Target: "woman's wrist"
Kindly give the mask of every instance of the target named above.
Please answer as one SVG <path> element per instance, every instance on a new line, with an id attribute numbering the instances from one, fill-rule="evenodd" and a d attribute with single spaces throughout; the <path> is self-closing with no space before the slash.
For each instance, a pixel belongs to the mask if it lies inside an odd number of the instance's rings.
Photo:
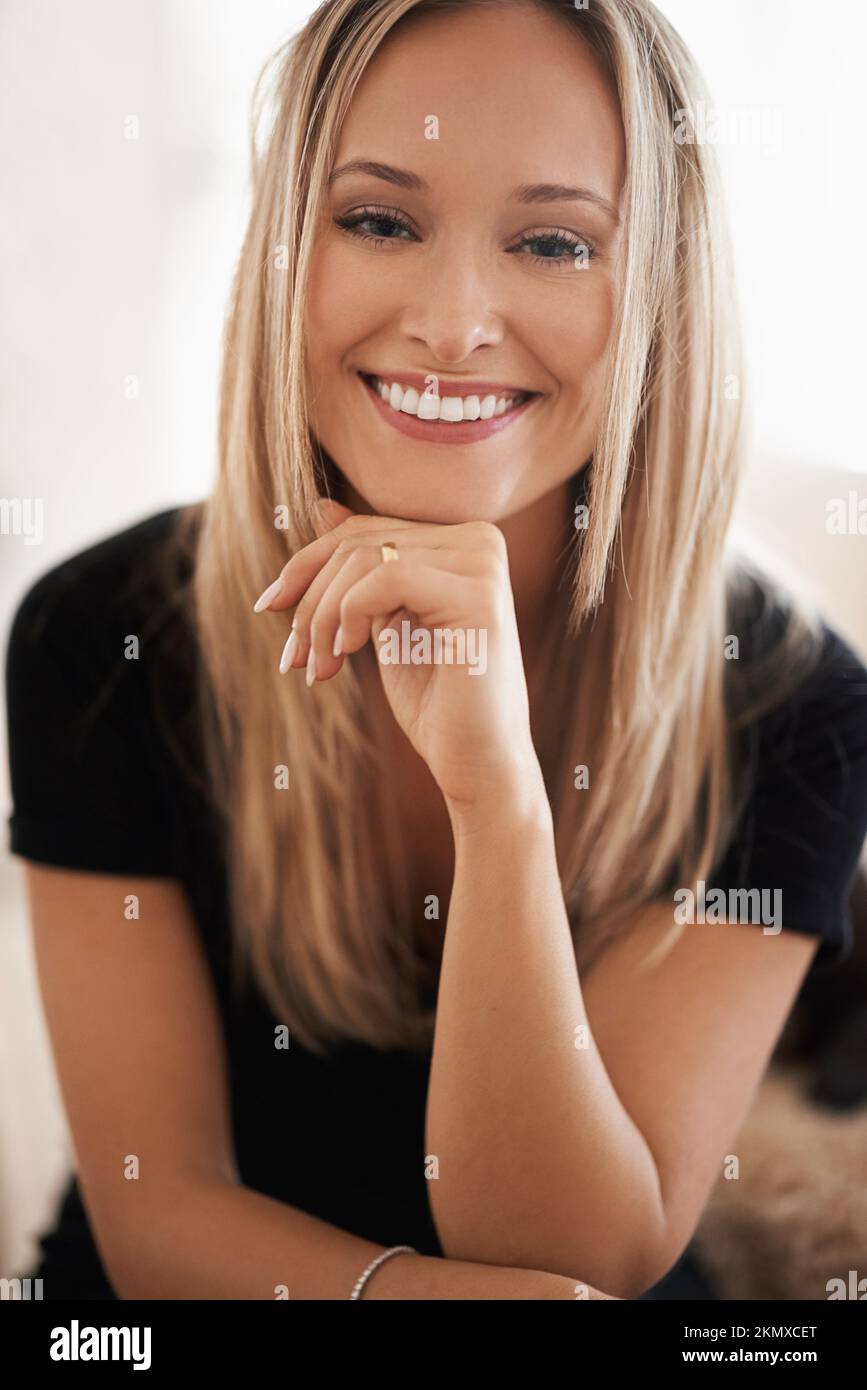
<path id="1" fill-rule="evenodd" d="M 474 838 L 480 833 L 501 835 L 513 829 L 519 832 L 534 830 L 553 832 L 553 818 L 540 766 L 534 754 L 532 759 L 506 767 L 477 780 L 472 794 L 458 798 L 446 796 L 445 800 L 455 840 Z"/>

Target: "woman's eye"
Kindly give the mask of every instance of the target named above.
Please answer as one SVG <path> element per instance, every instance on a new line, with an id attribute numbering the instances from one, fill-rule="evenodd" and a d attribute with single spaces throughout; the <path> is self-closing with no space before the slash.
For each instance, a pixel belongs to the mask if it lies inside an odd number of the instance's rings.
<path id="1" fill-rule="evenodd" d="M 598 255 L 595 247 L 587 238 L 557 230 L 525 236 L 509 254 L 531 247 L 544 248 L 531 253 L 531 259 L 538 264 L 550 266 L 559 271 L 580 269 Z M 336 226 L 359 239 L 379 245 L 402 239 L 415 239 L 415 234 L 396 210 L 384 208 L 366 208 L 334 219 Z"/>
<path id="2" fill-rule="evenodd" d="M 515 249 L 519 251 L 523 248 L 537 246 L 546 250 L 533 252 L 530 257 L 536 263 L 549 265 L 558 270 L 580 269 L 597 256 L 596 247 L 586 238 L 569 234 L 563 231 L 537 233 L 524 237 Z"/>
<path id="3" fill-rule="evenodd" d="M 334 219 L 337 226 L 360 239 L 379 243 L 399 239 L 394 233 L 407 233 L 412 236 L 411 229 L 394 213 L 389 210 L 366 209 Z M 362 230 L 365 223 L 377 228 L 373 231 Z"/>

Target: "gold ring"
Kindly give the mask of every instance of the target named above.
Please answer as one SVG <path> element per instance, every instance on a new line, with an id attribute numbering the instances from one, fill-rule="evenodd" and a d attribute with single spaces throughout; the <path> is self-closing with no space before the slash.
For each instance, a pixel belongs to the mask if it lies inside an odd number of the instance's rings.
<path id="1" fill-rule="evenodd" d="M 383 563 L 388 562 L 399 560 L 399 553 L 397 547 L 390 543 L 383 543 L 380 548 L 381 552 L 381 558 Z"/>

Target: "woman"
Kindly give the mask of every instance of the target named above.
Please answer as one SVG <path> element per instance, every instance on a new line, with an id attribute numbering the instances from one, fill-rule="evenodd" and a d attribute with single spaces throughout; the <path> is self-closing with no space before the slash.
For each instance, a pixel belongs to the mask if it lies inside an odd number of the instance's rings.
<path id="1" fill-rule="evenodd" d="M 807 972 L 849 948 L 845 899 L 867 826 L 867 733 L 860 662 L 840 638 L 731 553 L 726 538 L 742 451 L 740 381 L 725 238 L 711 149 L 683 138 L 684 115 L 704 97 L 692 60 L 668 22 L 645 0 L 554 3 L 330 0 L 277 58 L 274 119 L 255 167 L 253 207 L 235 283 L 225 349 L 218 481 L 206 503 L 155 515 L 58 565 L 28 592 L 15 618 L 8 659 L 14 849 L 27 863 L 39 974 L 78 1167 L 40 1266 L 45 1297 L 499 1299 L 654 1296 L 687 1247 Z"/>

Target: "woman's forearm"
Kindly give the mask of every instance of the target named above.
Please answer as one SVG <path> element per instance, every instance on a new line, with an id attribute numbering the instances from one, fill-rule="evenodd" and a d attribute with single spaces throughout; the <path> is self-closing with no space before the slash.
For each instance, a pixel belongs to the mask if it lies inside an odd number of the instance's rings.
<path id="1" fill-rule="evenodd" d="M 386 1247 L 360 1238 L 307 1213 L 245 1187 L 209 1180 L 189 1179 L 170 1190 L 144 1197 L 133 1228 L 117 1234 L 116 1248 L 103 1255 L 114 1290 L 123 1299 L 279 1300 L 347 1300 L 360 1273 Z M 388 1260 L 373 1273 L 361 1296 L 366 1300 L 518 1300 L 576 1298 L 575 1282 L 547 1272 L 400 1253 Z M 606 1298 L 605 1294 L 592 1289 L 590 1298 Z"/>
<path id="2" fill-rule="evenodd" d="M 455 838 L 455 872 L 442 961 L 427 1113 L 426 1152 L 438 1160 L 438 1178 L 430 1184 L 432 1209 L 445 1253 L 461 1258 L 544 1266 L 567 1275 L 579 1271 L 598 1286 L 629 1297 L 648 1285 L 662 1219 L 658 1175 L 648 1145 L 616 1095 L 589 1029 L 558 875 L 550 810 L 542 793 L 516 811 L 509 798 L 451 815 Z"/>

